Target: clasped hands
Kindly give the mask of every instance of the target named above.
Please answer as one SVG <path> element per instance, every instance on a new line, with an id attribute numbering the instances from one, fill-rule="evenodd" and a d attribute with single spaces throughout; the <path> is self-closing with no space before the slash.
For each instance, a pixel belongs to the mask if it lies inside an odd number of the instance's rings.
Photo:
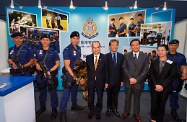
<path id="1" fill-rule="evenodd" d="M 163 90 L 163 86 L 159 85 L 155 85 L 155 90 L 158 92 L 162 92 Z"/>

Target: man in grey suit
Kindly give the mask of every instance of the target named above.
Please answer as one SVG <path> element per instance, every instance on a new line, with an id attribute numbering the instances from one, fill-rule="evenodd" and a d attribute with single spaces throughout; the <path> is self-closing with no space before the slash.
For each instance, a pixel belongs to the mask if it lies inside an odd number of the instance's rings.
<path id="1" fill-rule="evenodd" d="M 124 61 L 123 65 L 124 77 L 124 84 L 126 88 L 126 94 L 125 103 L 124 112 L 121 116 L 122 120 L 123 119 L 127 118 L 130 114 L 131 106 L 131 98 L 133 94 L 134 96 L 134 116 L 137 122 L 142 122 L 140 115 L 139 117 L 140 106 L 140 102 L 141 90 L 143 89 L 144 85 L 144 81 L 149 70 L 149 56 L 140 51 L 140 40 L 136 39 L 135 39 L 131 41 L 130 44 L 132 51 L 124 55 Z"/>

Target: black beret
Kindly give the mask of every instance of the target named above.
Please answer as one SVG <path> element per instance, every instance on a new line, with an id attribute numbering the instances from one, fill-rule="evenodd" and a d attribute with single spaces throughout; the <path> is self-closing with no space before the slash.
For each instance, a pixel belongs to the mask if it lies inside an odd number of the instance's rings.
<path id="1" fill-rule="evenodd" d="M 124 19 L 123 17 L 120 17 L 119 20 Z"/>
<path id="2" fill-rule="evenodd" d="M 22 36 L 23 35 L 19 32 L 15 32 L 10 36 L 13 38 L 18 36 Z"/>
<path id="3" fill-rule="evenodd" d="M 115 19 L 116 18 L 112 18 L 111 21 L 114 21 Z"/>
<path id="4" fill-rule="evenodd" d="M 79 32 L 75 31 L 73 31 L 70 36 L 70 38 L 73 38 L 74 36 L 79 37 L 80 37 L 80 36 Z"/>
<path id="5" fill-rule="evenodd" d="M 179 41 L 176 39 L 174 39 L 170 41 L 169 44 L 179 44 Z"/>
<path id="6" fill-rule="evenodd" d="M 46 38 L 50 38 L 50 35 L 46 34 L 45 34 L 43 35 L 42 35 L 40 39 Z"/>

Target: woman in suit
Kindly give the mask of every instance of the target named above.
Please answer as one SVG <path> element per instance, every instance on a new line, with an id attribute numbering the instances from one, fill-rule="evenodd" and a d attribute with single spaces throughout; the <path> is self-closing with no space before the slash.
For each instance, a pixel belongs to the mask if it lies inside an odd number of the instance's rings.
<path id="1" fill-rule="evenodd" d="M 169 95 L 169 93 L 172 89 L 171 85 L 172 81 L 176 74 L 176 64 L 172 61 L 168 59 L 167 58 L 166 54 L 167 54 L 168 49 L 167 45 L 159 45 L 157 48 L 158 53 L 158 57 L 151 61 L 150 72 L 151 80 L 149 84 L 150 88 L 151 98 L 151 122 L 163 122 L 163 120 L 165 109 L 165 105 Z"/>

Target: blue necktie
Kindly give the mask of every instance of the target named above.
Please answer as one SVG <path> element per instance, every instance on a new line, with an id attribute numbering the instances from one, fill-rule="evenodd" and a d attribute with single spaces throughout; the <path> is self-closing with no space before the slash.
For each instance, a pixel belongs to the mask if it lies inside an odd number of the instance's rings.
<path id="1" fill-rule="evenodd" d="M 116 56 L 114 52 L 113 55 L 114 64 L 116 64 Z"/>
<path id="2" fill-rule="evenodd" d="M 138 59 L 136 54 L 134 54 L 134 60 L 136 61 Z"/>

